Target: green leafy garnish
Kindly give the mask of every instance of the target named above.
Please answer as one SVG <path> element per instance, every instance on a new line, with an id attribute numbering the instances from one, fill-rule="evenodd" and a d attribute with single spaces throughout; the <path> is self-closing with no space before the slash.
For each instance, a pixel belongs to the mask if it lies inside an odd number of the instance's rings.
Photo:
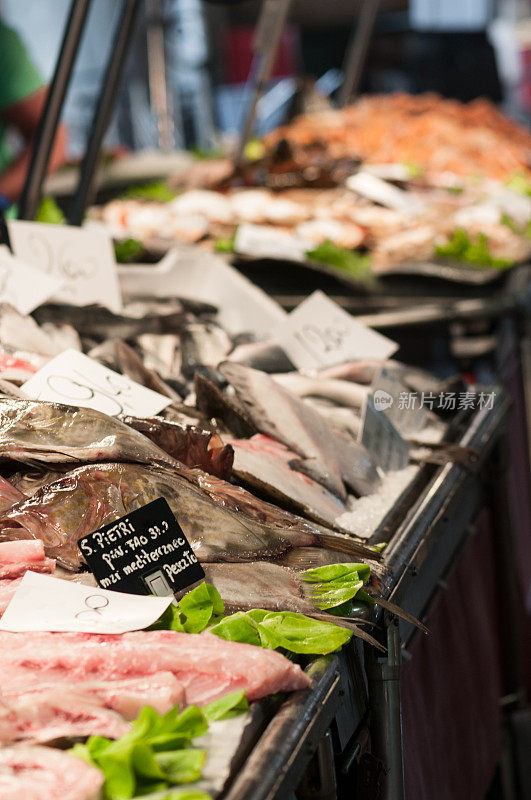
<path id="1" fill-rule="evenodd" d="M 192 783 L 200 779 L 207 753 L 204 749 L 193 747 L 193 740 L 207 733 L 209 722 L 232 717 L 249 710 L 244 691 L 236 691 L 200 709 L 191 705 L 182 712 L 176 707 L 161 716 L 151 706 L 144 707 L 127 734 L 115 741 L 100 736 L 91 736 L 85 744 L 77 744 L 71 749 L 72 754 L 99 768 L 104 774 L 103 800 L 128 800 L 133 797 L 170 788 L 175 785 Z M 209 795 L 191 790 L 183 793 L 171 791 L 167 797 L 182 800 L 210 800 Z"/>
<path id="2" fill-rule="evenodd" d="M 503 224 L 511 230 L 516 233 L 527 238 L 531 238 L 531 220 L 528 221 L 525 226 L 518 226 L 514 220 L 508 215 L 504 213 L 501 218 L 501 223 Z"/>
<path id="3" fill-rule="evenodd" d="M 161 181 L 155 181 L 141 185 L 130 187 L 120 195 L 120 199 L 134 199 L 152 201 L 163 203 L 169 202 L 177 197 L 177 193 L 168 187 L 165 182 Z"/>
<path id="4" fill-rule="evenodd" d="M 130 237 L 123 240 L 114 241 L 114 246 L 115 258 L 117 263 L 130 263 L 140 259 L 144 252 L 144 247 L 141 242 L 134 238 Z"/>
<path id="5" fill-rule="evenodd" d="M 370 567 L 365 564 L 348 563 L 344 564 L 334 564 L 304 571 L 301 576 L 303 581 L 312 584 L 311 599 L 320 610 L 332 610 L 343 615 L 350 613 L 352 606 L 352 601 L 355 597 L 359 597 L 359 593 L 364 584 L 370 579 Z"/>
<path id="6" fill-rule="evenodd" d="M 524 195 L 531 196 L 531 181 L 527 175 L 520 173 L 515 173 L 507 183 L 507 186 L 517 192 Z"/>
<path id="7" fill-rule="evenodd" d="M 306 256 L 311 260 L 331 265 L 339 269 L 360 280 L 366 280 L 372 278 L 370 257 L 366 254 L 359 253 L 359 252 L 338 247 L 329 240 L 327 240 L 312 250 L 306 252 Z"/>
<path id="8" fill-rule="evenodd" d="M 416 162 L 412 161 L 404 162 L 404 165 L 408 171 L 410 178 L 416 178 L 420 177 L 424 174 L 425 170 L 423 166 Z"/>
<path id="9" fill-rule="evenodd" d="M 311 655 L 322 655 L 337 651 L 352 638 L 352 632 L 328 622 L 314 619 L 295 612 L 271 612 L 261 609 L 255 609 L 248 612 L 239 612 L 222 619 L 208 630 L 226 640 L 242 642 L 272 649 L 283 649 L 293 653 Z"/>
<path id="10" fill-rule="evenodd" d="M 272 649 L 282 648 L 294 653 L 315 654 L 325 654 L 340 649 L 351 636 L 350 632 L 338 627 L 331 622 L 316 620 L 301 614 L 290 612 L 275 612 L 259 609 L 224 616 L 224 606 L 218 591 L 210 584 L 203 582 L 186 594 L 176 606 L 172 604 L 148 630 L 174 630 L 180 632 L 199 633 L 208 628 L 208 631 L 225 639 Z M 355 596 L 357 581 L 361 586 L 370 578 L 370 568 L 364 564 L 339 564 L 306 571 L 308 581 L 314 584 L 316 595 L 316 607 L 324 609 L 332 608 Z M 326 589 L 322 588 L 327 580 Z"/>
<path id="11" fill-rule="evenodd" d="M 209 722 L 231 718 L 247 711 L 249 707 L 244 690 L 238 690 L 210 703 L 202 708 L 202 712 Z"/>
<path id="12" fill-rule="evenodd" d="M 446 189 L 449 192 L 456 195 L 462 194 L 464 190 L 464 186 L 447 186 Z"/>
<path id="13" fill-rule="evenodd" d="M 35 221 L 43 223 L 54 224 L 61 224 L 65 222 L 65 217 L 63 213 L 52 196 L 44 196 L 41 200 L 35 217 Z"/>
<path id="14" fill-rule="evenodd" d="M 148 630 L 155 630 L 159 629 L 190 633 L 199 633 L 207 627 L 213 617 L 222 615 L 225 609 L 219 593 L 215 587 L 210 584 L 203 582 L 183 596 L 177 605 L 171 604 L 162 615 Z"/>
<path id="15" fill-rule="evenodd" d="M 232 237 L 218 238 L 216 242 L 215 247 L 218 252 L 229 253 L 234 253 L 235 233 Z"/>
<path id="16" fill-rule="evenodd" d="M 496 258 L 492 257 L 488 249 L 488 242 L 485 233 L 479 233 L 475 241 L 471 239 L 463 229 L 456 229 L 447 245 L 437 245 L 435 248 L 436 255 L 444 258 L 448 258 L 484 267 L 491 267 L 499 269 L 505 269 L 513 265 L 514 261 L 507 259 Z"/>

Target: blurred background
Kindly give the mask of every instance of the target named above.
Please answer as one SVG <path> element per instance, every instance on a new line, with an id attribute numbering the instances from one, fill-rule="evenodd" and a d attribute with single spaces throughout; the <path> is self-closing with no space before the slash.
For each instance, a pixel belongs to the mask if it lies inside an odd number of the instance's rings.
<path id="1" fill-rule="evenodd" d="M 148 0 L 142 4 L 113 121 L 105 141 L 106 149 L 124 147 L 134 149 L 184 147 L 212 148 L 226 137 L 234 136 L 241 127 L 246 105 L 245 84 L 253 73 L 253 33 L 261 7 L 261 0 L 251 0 L 233 6 L 204 4 L 201 0 Z M 370 42 L 359 91 L 373 93 L 434 91 L 466 102 L 481 95 L 499 103 L 508 114 L 526 123 L 531 117 L 531 4 L 526 0 L 421 0 L 381 0 Z M 361 3 L 350 0 L 294 0 L 280 43 L 269 87 L 257 110 L 257 133 L 262 135 L 284 121 L 298 103 L 303 107 L 311 88 L 333 101 L 342 81 L 342 72 L 349 44 L 358 24 Z M 68 158 L 78 159 L 83 152 L 91 114 L 121 8 L 119 0 L 93 0 L 64 113 L 69 132 Z M 45 83 L 52 77 L 70 4 L 67 0 L 5 0 L 1 4 L 2 21 L 17 31 Z M 164 108 L 157 107 L 155 93 L 162 80 Z"/>

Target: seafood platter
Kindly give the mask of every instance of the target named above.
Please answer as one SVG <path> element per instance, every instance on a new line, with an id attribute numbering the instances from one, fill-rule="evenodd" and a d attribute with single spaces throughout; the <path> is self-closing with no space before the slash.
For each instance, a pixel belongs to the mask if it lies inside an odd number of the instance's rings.
<path id="1" fill-rule="evenodd" d="M 504 117 L 488 100 L 478 100 L 464 104 L 429 94 L 417 96 L 397 95 L 365 96 L 347 108 L 304 115 L 248 146 L 248 160 L 234 168 L 229 159 L 201 158 L 171 181 L 130 188 L 122 195 L 91 209 L 90 216 L 104 223 L 119 244 L 123 261 L 155 259 L 177 242 L 219 251 L 252 277 L 254 264 L 265 261 L 279 282 L 295 267 L 298 282 L 304 283 L 304 273 L 333 276 L 346 287 L 367 293 L 380 293 L 399 278 L 427 279 L 437 283 L 478 287 L 499 282 L 511 268 L 528 261 L 531 250 L 531 136 L 526 129 Z"/>

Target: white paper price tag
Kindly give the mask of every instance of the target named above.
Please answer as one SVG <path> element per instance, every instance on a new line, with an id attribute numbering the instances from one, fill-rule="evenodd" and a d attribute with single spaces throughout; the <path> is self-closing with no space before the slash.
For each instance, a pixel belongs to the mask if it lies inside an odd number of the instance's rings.
<path id="1" fill-rule="evenodd" d="M 22 314 L 26 315 L 45 302 L 63 286 L 64 281 L 43 272 L 13 256 L 6 247 L 0 247 L 0 302 L 12 305 Z"/>
<path id="2" fill-rule="evenodd" d="M 15 220 L 7 223 L 11 244 L 15 255 L 27 263 L 44 272 L 57 278 L 65 285 L 54 297 L 57 301 L 83 306 L 98 303 L 116 312 L 120 311 L 122 306 L 115 261 L 111 240 L 108 234 L 100 229 L 48 224 Z"/>
<path id="3" fill-rule="evenodd" d="M 70 348 L 51 360 L 22 386 L 22 390 L 29 399 L 56 402 L 92 408 L 112 416 L 127 414 L 142 417 L 155 415 L 172 402 L 169 398 L 145 387 L 128 378 L 109 369 L 87 356 Z"/>
<path id="4" fill-rule="evenodd" d="M 387 416 L 376 408 L 372 395 L 368 395 L 365 401 L 362 416 L 362 427 L 360 441 L 374 457 L 382 469 L 387 472 L 405 468 L 409 460 L 409 447 Z"/>
<path id="5" fill-rule="evenodd" d="M 363 359 L 387 359 L 399 348 L 396 343 L 358 322 L 321 291 L 316 291 L 289 314 L 285 321 L 274 333 L 276 339 L 299 369 L 311 369 L 324 367 L 352 360 Z"/>
<path id="6" fill-rule="evenodd" d="M 304 261 L 308 250 L 312 247 L 311 243 L 306 242 L 302 239 L 286 231 L 280 231 L 274 228 L 246 223 L 238 227 L 234 241 L 234 249 L 236 253 L 257 258 L 269 258 L 283 260 Z"/>
<path id="7" fill-rule="evenodd" d="M 153 624 L 164 612 L 174 597 L 156 597 L 115 592 L 79 584 L 49 576 L 28 571 L 24 576 L 0 621 L 0 630 L 15 632 L 29 631 L 74 632 L 116 634 L 143 629 Z"/>
<path id="8" fill-rule="evenodd" d="M 422 428 L 427 416 L 427 408 L 421 407 L 417 393 L 411 392 L 401 380 L 389 369 L 383 367 L 371 385 L 372 392 L 381 410 L 401 433 L 406 434 L 416 432 Z"/>

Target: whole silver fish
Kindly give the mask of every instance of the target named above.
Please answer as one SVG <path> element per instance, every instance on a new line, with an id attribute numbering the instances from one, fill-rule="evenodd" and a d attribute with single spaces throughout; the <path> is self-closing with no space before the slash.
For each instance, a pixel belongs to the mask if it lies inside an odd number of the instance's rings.
<path id="1" fill-rule="evenodd" d="M 218 367 L 220 371 L 234 389 L 240 402 L 258 429 L 285 444 L 301 458 L 297 468 L 335 493 L 340 499 L 345 500 L 347 495 L 346 486 L 359 495 L 369 494 L 378 486 L 380 479 L 376 464 L 365 448 L 352 440 L 348 442 L 334 432 L 319 412 L 284 388 L 266 374 L 235 363 L 225 362 Z"/>
<path id="2" fill-rule="evenodd" d="M 175 465 L 176 461 L 142 435 L 118 420 L 95 410 L 47 402 L 18 400 L 0 397 L 0 460 L 13 460 L 28 464 L 79 463 L 110 461 L 124 461 L 138 463 Z"/>
<path id="3" fill-rule="evenodd" d="M 79 568 L 82 561 L 76 544 L 80 538 L 160 497 L 166 499 L 198 558 L 206 562 L 260 560 L 279 555 L 293 547 L 324 546 L 337 548 L 350 555 L 372 557 L 373 553 L 351 539 L 332 533 L 325 533 L 301 520 L 299 526 L 281 527 L 259 521 L 215 502 L 207 493 L 173 470 L 165 467 L 113 463 L 90 465 L 78 468 L 36 492 L 32 498 L 11 507 L 0 518 L 0 541 L 33 538 L 42 540 L 48 555 L 56 557 L 61 565 L 74 570 Z"/>

